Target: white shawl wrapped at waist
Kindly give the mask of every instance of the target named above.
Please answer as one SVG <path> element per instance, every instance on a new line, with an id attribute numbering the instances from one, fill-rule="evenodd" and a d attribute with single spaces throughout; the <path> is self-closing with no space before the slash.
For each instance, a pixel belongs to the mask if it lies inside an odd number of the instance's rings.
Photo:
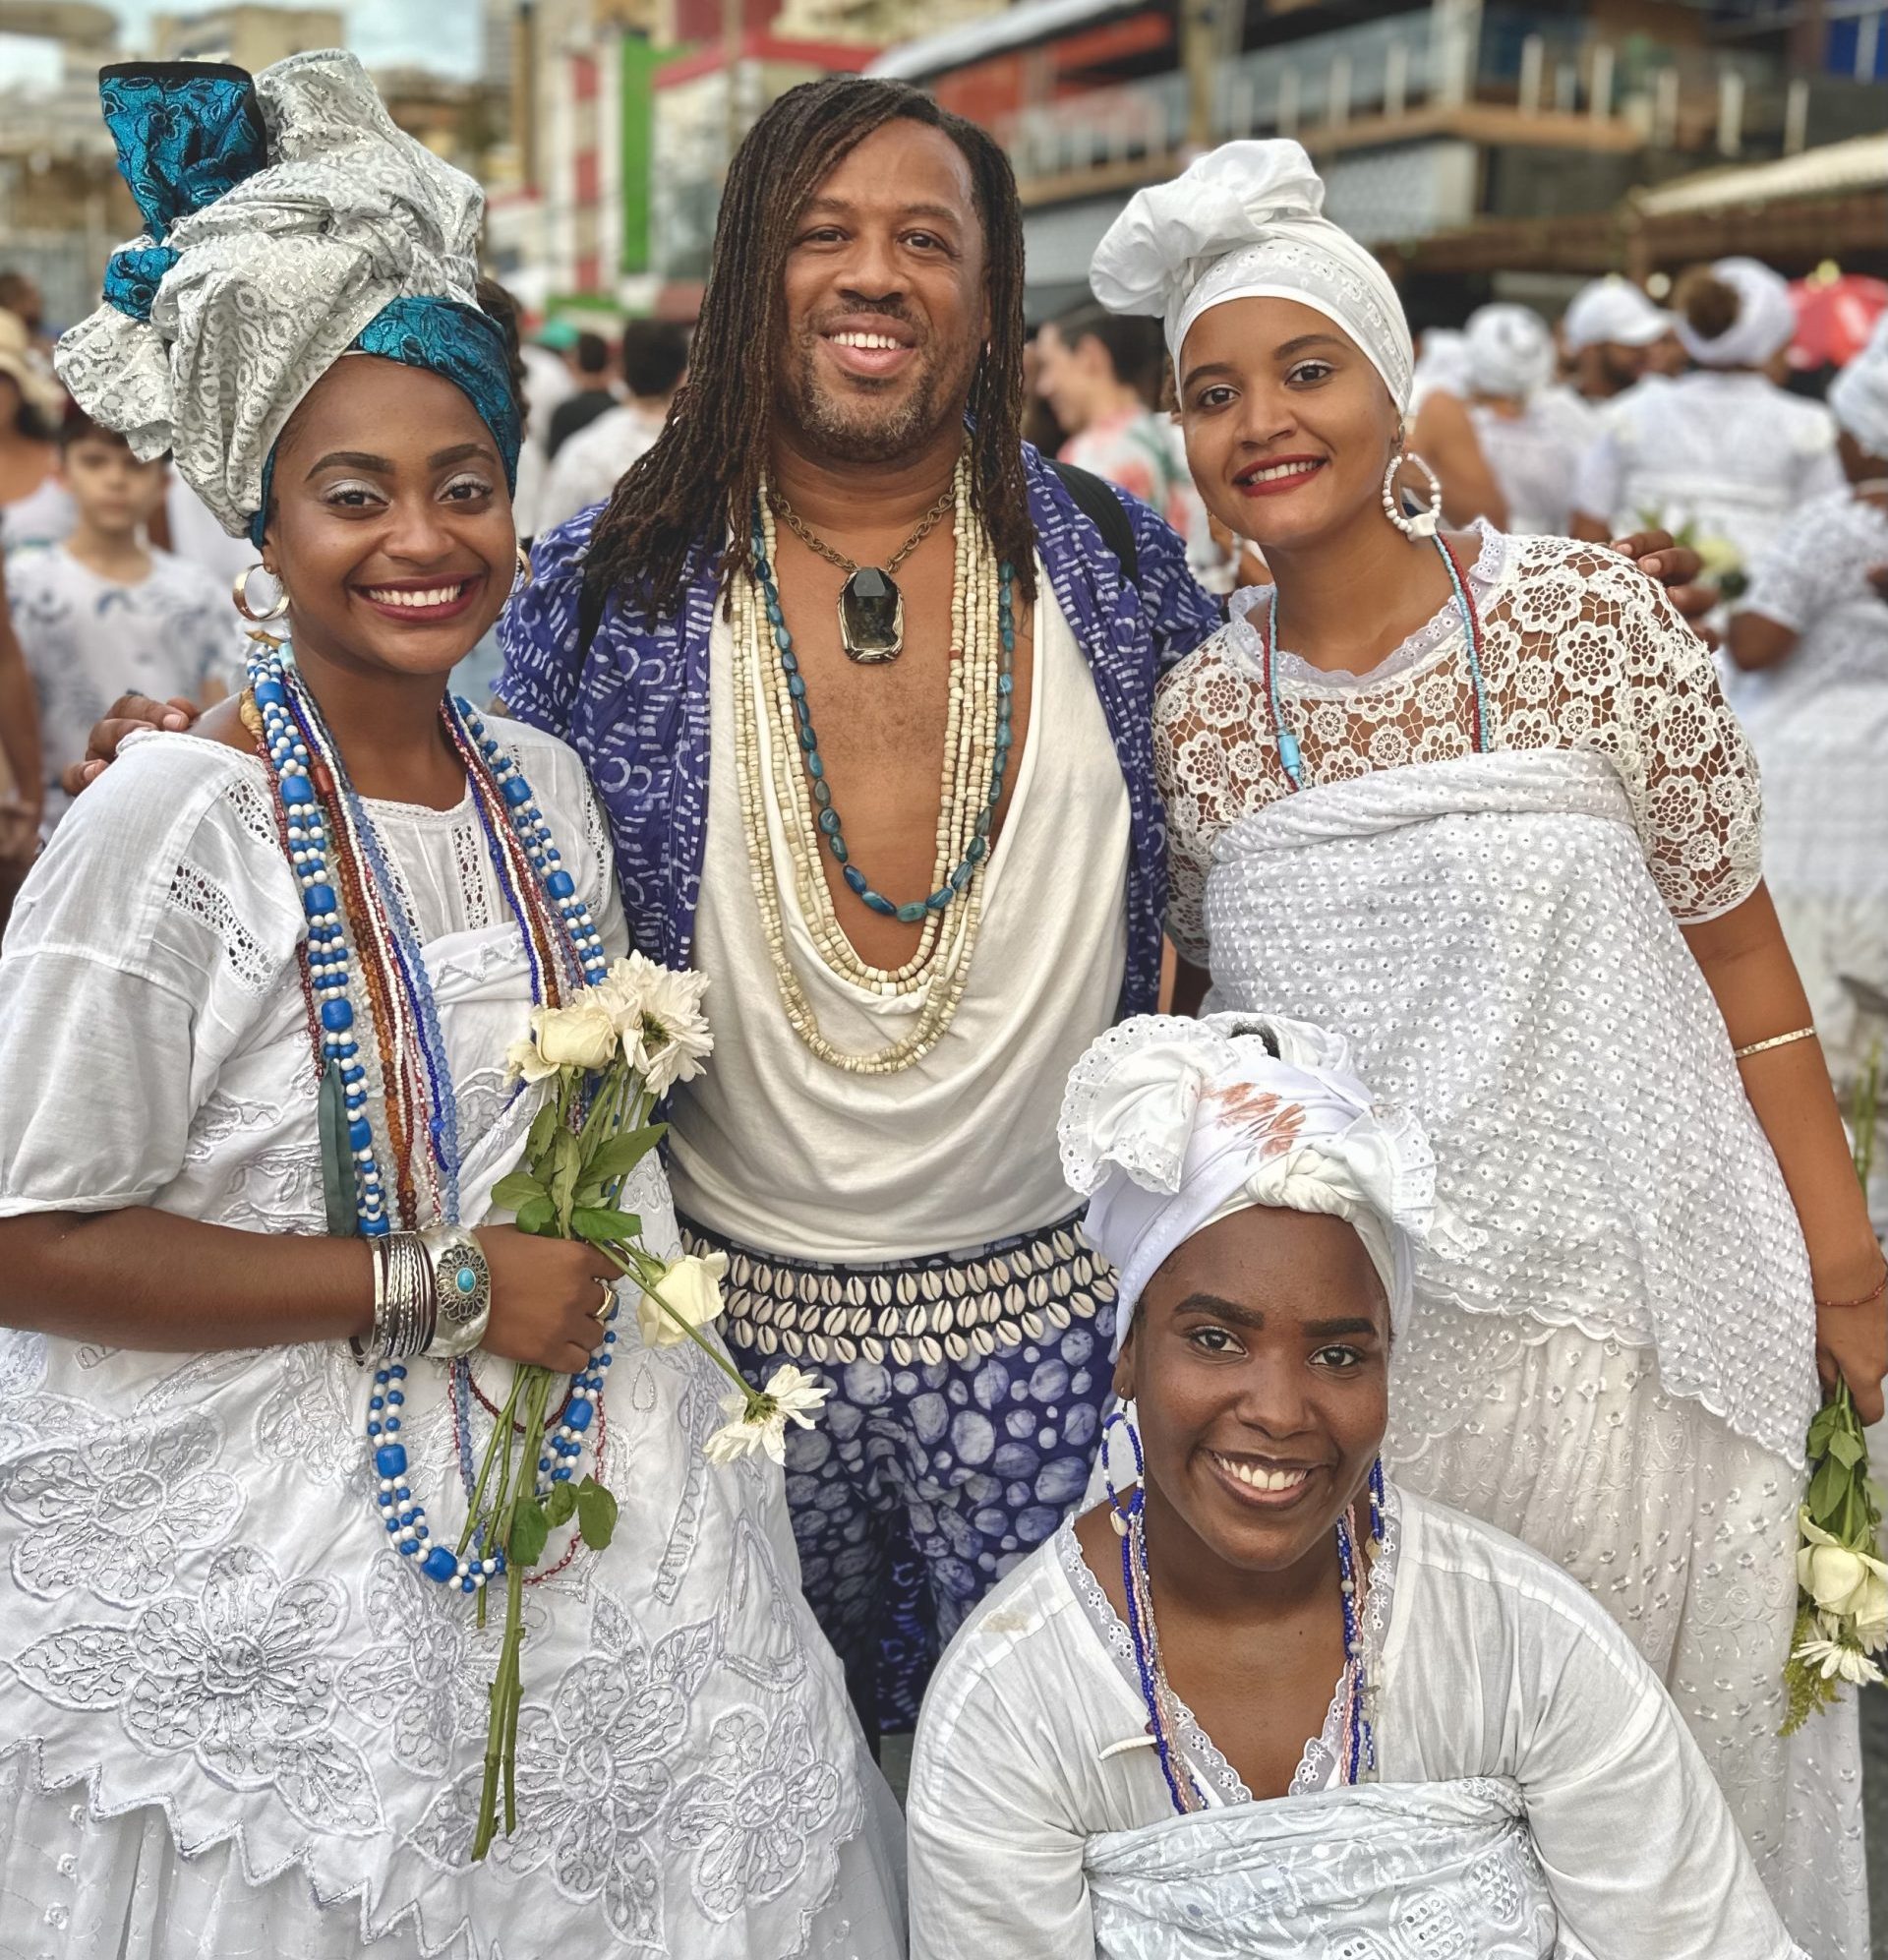
<path id="1" fill-rule="evenodd" d="M 1305 1955 L 1356 1955 L 1361 1960 L 1402 1960 L 1403 1955 L 1474 1955 L 1479 1960 L 1551 1960 L 1558 1950 L 1559 1922 L 1514 1785 L 1504 1779 L 1478 1778 L 1421 1784 L 1369 1786 L 1220 1808 L 1089 1840 L 1085 1863 L 1093 1915 L 1097 1960 L 1296 1960 Z"/>

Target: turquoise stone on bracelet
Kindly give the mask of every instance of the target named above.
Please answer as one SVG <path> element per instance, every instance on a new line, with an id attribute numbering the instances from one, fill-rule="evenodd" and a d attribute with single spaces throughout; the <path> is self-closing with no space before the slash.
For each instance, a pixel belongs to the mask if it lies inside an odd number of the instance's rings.
<path id="1" fill-rule="evenodd" d="M 815 827 L 841 870 L 845 884 L 870 912 L 906 923 L 919 923 L 929 914 L 943 912 L 967 890 L 976 867 L 988 856 L 988 836 L 1001 802 L 1009 757 L 1014 745 L 1013 720 L 1015 636 L 1012 566 L 1006 562 L 999 566 L 999 613 L 1000 642 L 995 757 L 986 802 L 964 860 L 937 890 L 920 900 L 897 903 L 878 891 L 852 861 L 817 742 L 806 685 L 784 617 L 756 507 L 753 543 L 755 576 L 760 584 L 764 609 L 795 713 L 797 735 L 816 808 Z"/>

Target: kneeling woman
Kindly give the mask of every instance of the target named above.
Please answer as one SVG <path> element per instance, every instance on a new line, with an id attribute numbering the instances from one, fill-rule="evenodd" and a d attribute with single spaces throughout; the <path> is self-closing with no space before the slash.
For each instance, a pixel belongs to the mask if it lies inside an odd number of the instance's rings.
<path id="1" fill-rule="evenodd" d="M 509 484 L 519 442 L 502 334 L 472 303 L 478 190 L 393 127 L 352 56 L 311 53 L 250 77 L 196 65 L 105 75 L 106 110 L 152 237 L 113 262 L 112 300 L 63 349 L 65 380 L 94 418 L 160 448 L 285 587 L 291 650 L 192 734 L 146 735 L 79 802 L 26 887 L 0 966 L 0 1957 L 197 1956 L 714 1956 L 765 1960 L 901 1950 L 895 1817 L 852 1722 L 840 1670 L 800 1599 L 780 1473 L 768 1461 L 706 1462 L 724 1378 L 695 1345 L 644 1346 L 597 1250 L 480 1222 L 547 1095 L 505 1079 L 534 1002 L 570 1004 L 625 939 L 606 837 L 579 760 L 561 742 L 446 700 L 446 675 L 493 622 L 515 573 Z M 576 1453 L 623 1494 L 615 1543 L 601 1551 L 558 1525 L 524 1598 L 514 1831 L 476 1857 L 489 1693 L 506 1612 L 473 1613 L 490 1562 L 448 1550 L 515 1361 L 576 1378 L 539 1471 Z M 661 1169 L 646 1157 L 620 1199 L 665 1258 L 678 1247 Z M 444 1313 L 486 1265 L 490 1318 Z M 422 1547 L 410 1502 L 433 1512 Z"/>
<path id="2" fill-rule="evenodd" d="M 1120 1269 L 1126 1335 L 1115 1386 L 1137 1408 L 1110 1436 L 1110 1501 L 1076 1519 L 1012 1574 L 957 1635 L 932 1683 L 917 1733 L 909 1806 L 914 1954 L 931 1960 L 1151 1960 L 1183 1950 L 1197 1960 L 1444 1950 L 1505 1960 L 1580 1951 L 1601 1960 L 1774 1960 L 1795 1954 L 1709 1773 L 1668 1696 L 1621 1631 L 1574 1581 L 1493 1528 L 1384 1483 L 1380 1466 L 1393 1336 L 1411 1298 L 1410 1242 L 1432 1209 L 1432 1160 L 1419 1128 L 1374 1110 L 1338 1039 L 1292 1021 L 1216 1014 L 1202 1023 L 1145 1016 L 1102 1038 L 1077 1067 L 1063 1110 L 1063 1157 L 1073 1184 L 1092 1195 L 1088 1233 Z"/>

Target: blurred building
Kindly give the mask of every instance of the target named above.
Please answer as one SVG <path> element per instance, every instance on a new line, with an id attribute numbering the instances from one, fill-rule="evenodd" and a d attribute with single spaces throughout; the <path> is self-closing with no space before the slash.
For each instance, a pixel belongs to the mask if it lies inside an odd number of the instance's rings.
<path id="1" fill-rule="evenodd" d="M 33 36 L 57 50 L 58 78 L 49 86 L 17 83 L 0 89 L 0 267 L 30 273 L 42 291 L 48 325 L 59 327 L 81 317 L 96 304 L 98 277 L 111 247 L 139 228 L 138 214 L 117 174 L 113 146 L 98 114 L 97 68 L 117 56 L 117 20 L 109 8 L 67 0 L 0 0 L 0 32 Z"/>
<path id="2" fill-rule="evenodd" d="M 1027 208 L 1032 307 L 1045 312 L 1081 292 L 1093 247 L 1131 190 L 1174 173 L 1202 148 L 1234 136 L 1295 135 L 1327 177 L 1328 213 L 1399 265 L 1414 316 L 1456 314 L 1491 288 L 1551 299 L 1577 275 L 1626 261 L 1621 210 L 1629 194 L 1717 164 L 1774 158 L 1881 128 L 1884 96 L 1871 79 L 1888 10 L 1880 0 L 1721 4 L 1716 0 L 1572 0 L 1554 6 L 1469 0 L 1025 0 L 889 50 L 871 72 L 910 78 L 994 130 L 1008 148 Z"/>
<path id="3" fill-rule="evenodd" d="M 162 60 L 227 61 L 252 73 L 297 53 L 343 46 L 346 42 L 344 15 L 339 8 L 285 8 L 257 4 L 233 4 L 188 15 L 156 14 L 151 24 L 151 52 Z"/>

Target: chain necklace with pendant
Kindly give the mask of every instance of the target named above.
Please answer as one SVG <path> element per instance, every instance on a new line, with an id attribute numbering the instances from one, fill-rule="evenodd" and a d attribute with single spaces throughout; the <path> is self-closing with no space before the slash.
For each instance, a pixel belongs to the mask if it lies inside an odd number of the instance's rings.
<path id="1" fill-rule="evenodd" d="M 778 491 L 769 492 L 769 506 L 806 547 L 848 574 L 837 604 L 843 651 L 850 660 L 860 665 L 886 664 L 898 659 L 904 648 L 904 600 L 893 575 L 952 508 L 956 494 L 954 485 L 932 505 L 912 534 L 883 567 L 859 565 L 811 533 Z"/>

